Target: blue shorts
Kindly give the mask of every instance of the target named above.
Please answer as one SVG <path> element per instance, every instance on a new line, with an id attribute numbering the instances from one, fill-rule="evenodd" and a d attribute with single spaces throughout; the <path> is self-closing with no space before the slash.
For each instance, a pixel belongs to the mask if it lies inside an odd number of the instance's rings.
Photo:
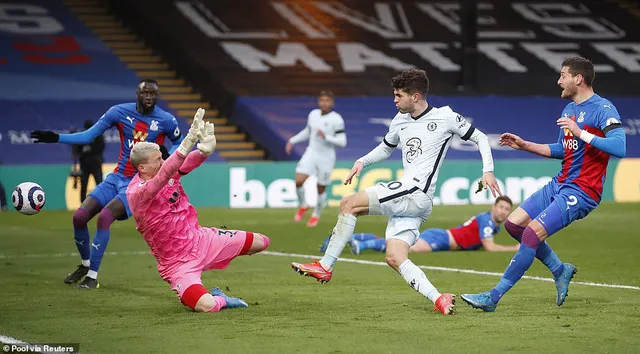
<path id="1" fill-rule="evenodd" d="M 120 217 L 119 220 L 126 220 L 132 215 L 126 197 L 126 190 L 132 178 L 128 178 L 114 173 L 111 173 L 88 195 L 94 199 L 104 208 L 107 204 L 115 198 L 119 199 L 124 205 L 126 212 L 126 216 Z"/>
<path id="2" fill-rule="evenodd" d="M 428 243 L 432 249 L 432 251 L 445 251 L 450 249 L 449 236 L 446 230 L 442 229 L 438 229 L 432 228 L 433 229 L 428 229 L 422 232 L 419 237 Z"/>
<path id="3" fill-rule="evenodd" d="M 563 228 L 569 225 L 574 221 L 585 217 L 599 205 L 577 186 L 572 184 L 558 184 L 554 179 L 546 185 L 528 198 L 519 207 L 526 211 L 530 218 L 538 220 L 543 226 L 547 232 L 548 236 L 552 235 Z"/>

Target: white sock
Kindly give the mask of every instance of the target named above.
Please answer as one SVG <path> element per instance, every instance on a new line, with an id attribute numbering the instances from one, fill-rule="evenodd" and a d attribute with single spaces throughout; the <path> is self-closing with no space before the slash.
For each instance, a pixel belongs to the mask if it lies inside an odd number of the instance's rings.
<path id="1" fill-rule="evenodd" d="M 318 195 L 318 198 L 317 203 L 315 209 L 313 213 L 313 216 L 319 217 L 320 216 L 322 211 L 327 204 L 327 198 L 326 191 Z"/>
<path id="2" fill-rule="evenodd" d="M 354 215 L 348 214 L 339 214 L 337 223 L 333 230 L 330 241 L 325 252 L 325 254 L 320 261 L 321 264 L 326 270 L 331 271 L 335 265 L 338 257 L 339 257 L 346 245 L 353 235 L 357 219 Z"/>
<path id="3" fill-rule="evenodd" d="M 98 272 L 90 270 L 89 270 L 86 276 L 94 279 L 97 279 Z"/>
<path id="4" fill-rule="evenodd" d="M 301 186 L 296 189 L 297 194 L 299 203 L 299 207 L 304 208 L 302 207 L 306 207 L 305 192 L 304 186 Z"/>
<path id="5" fill-rule="evenodd" d="M 414 289 L 433 302 L 435 302 L 441 295 L 428 279 L 423 271 L 414 264 L 411 260 L 407 259 L 399 267 L 399 271 L 407 283 Z"/>
<path id="6" fill-rule="evenodd" d="M 90 265 L 90 260 L 82 260 L 82 265 L 86 267 L 89 267 Z"/>

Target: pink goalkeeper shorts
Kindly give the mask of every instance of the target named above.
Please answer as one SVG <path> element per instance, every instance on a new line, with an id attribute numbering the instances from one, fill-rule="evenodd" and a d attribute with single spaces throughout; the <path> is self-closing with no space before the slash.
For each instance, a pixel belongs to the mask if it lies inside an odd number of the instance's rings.
<path id="1" fill-rule="evenodd" d="M 225 230 L 213 228 L 202 228 L 200 236 L 199 248 L 194 259 L 184 263 L 177 267 L 176 270 L 165 279 L 170 283 L 173 290 L 177 292 L 181 299 L 184 291 L 194 284 L 202 284 L 201 275 L 203 271 L 214 269 L 224 269 L 229 265 L 232 260 L 241 255 L 246 255 L 253 243 L 254 235 L 261 235 L 239 230 Z"/>

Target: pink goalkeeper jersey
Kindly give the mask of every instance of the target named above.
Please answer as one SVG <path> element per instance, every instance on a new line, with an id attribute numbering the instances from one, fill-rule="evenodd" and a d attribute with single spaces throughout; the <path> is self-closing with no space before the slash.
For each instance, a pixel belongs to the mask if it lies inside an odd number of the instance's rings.
<path id="1" fill-rule="evenodd" d="M 197 212 L 191 204 L 180 182 L 180 177 L 186 174 L 204 162 L 206 158 L 197 151 L 192 151 L 186 159 L 178 152 L 173 153 L 163 164 L 155 177 L 150 180 L 143 180 L 138 173 L 132 179 L 127 189 L 127 199 L 137 226 L 137 230 L 141 233 L 158 262 L 158 269 L 161 274 L 169 270 L 176 264 L 189 259 L 189 256 L 197 246 L 200 227 L 198 223 Z"/>

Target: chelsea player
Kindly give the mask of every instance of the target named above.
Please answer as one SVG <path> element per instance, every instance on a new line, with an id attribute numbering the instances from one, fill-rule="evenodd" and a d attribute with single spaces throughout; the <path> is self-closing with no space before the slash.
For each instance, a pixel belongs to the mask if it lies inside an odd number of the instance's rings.
<path id="1" fill-rule="evenodd" d="M 573 100 L 564 109 L 556 124 L 560 127 L 558 142 L 551 144 L 539 144 L 527 141 L 514 134 L 506 133 L 501 136 L 499 144 L 545 156 L 562 160 L 562 170 L 546 185 L 530 197 L 508 217 L 504 228 L 521 243 L 518 251 L 509 264 L 499 283 L 490 291 L 478 294 L 462 294 L 462 299 L 473 307 L 492 313 L 504 294 L 511 289 L 530 267 L 535 257 L 540 260 L 552 271 L 557 291 L 556 305 L 562 305 L 567 295 L 570 281 L 576 272 L 574 264 L 562 263 L 544 240 L 575 221 L 585 217 L 598 206 L 602 194 L 607 165 L 611 155 L 622 159 L 626 154 L 626 138 L 618 111 L 610 101 L 594 93 L 592 85 L 595 76 L 594 65 L 583 57 L 572 57 L 562 63 L 558 84 L 562 89 L 561 97 Z"/>
<path id="2" fill-rule="evenodd" d="M 182 139 L 176 117 L 156 106 L 159 90 L 157 80 L 145 79 L 139 82 L 136 92 L 137 102 L 114 105 L 88 130 L 72 134 L 58 134 L 52 131 L 42 131 L 38 130 L 31 132 L 31 137 L 38 143 L 88 144 L 113 126 L 119 130 L 121 144 L 117 167 L 89 195 L 73 215 L 74 239 L 82 261 L 76 270 L 68 274 L 64 282 L 71 285 L 85 277 L 78 287 L 89 289 L 99 288 L 97 277 L 100 264 L 110 238 L 110 225 L 116 220 L 125 220 L 132 215 L 126 198 L 126 188 L 136 172 L 130 161 L 130 151 L 137 142 L 147 141 L 162 145 L 166 137 L 170 139 L 174 147 L 178 147 Z M 91 242 L 87 226 L 88 221 L 98 214 L 96 234 Z"/>

